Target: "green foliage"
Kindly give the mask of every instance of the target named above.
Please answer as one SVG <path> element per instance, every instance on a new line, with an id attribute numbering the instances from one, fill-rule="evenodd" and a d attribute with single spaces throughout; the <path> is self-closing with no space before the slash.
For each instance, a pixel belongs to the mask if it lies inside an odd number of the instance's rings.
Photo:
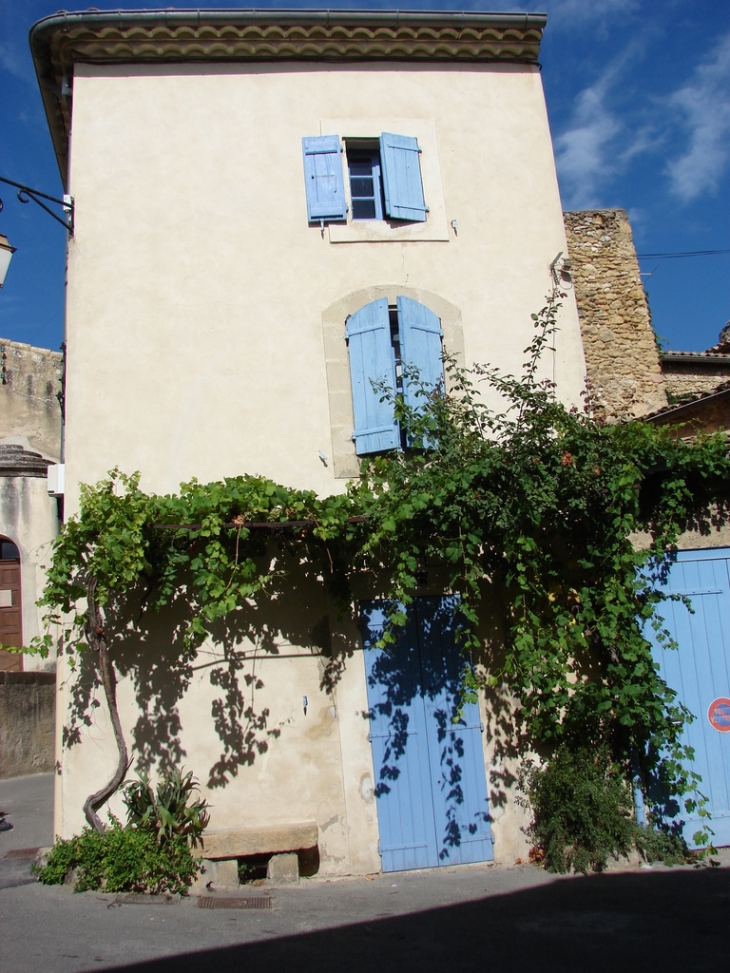
<path id="1" fill-rule="evenodd" d="M 633 848 L 637 826 L 632 817 L 632 795 L 620 770 L 612 761 L 606 747 L 595 749 L 582 748 L 573 751 L 563 744 L 542 768 L 528 764 L 521 777 L 520 786 L 527 796 L 535 818 L 528 831 L 535 844 L 532 858 L 543 859 L 546 869 L 554 872 L 604 870 L 610 856 L 617 858 L 628 855 Z"/>
<path id="2" fill-rule="evenodd" d="M 404 609 L 418 593 L 423 564 L 449 590 L 460 594 L 461 645 L 484 665 L 466 672 L 464 690 L 469 695 L 485 685 L 516 699 L 515 744 L 545 753 L 606 745 L 611 764 L 628 781 L 631 761 L 638 753 L 641 776 L 659 773 L 670 792 L 696 803 L 696 780 L 683 770 L 682 725 L 690 716 L 659 676 L 644 632 L 652 624 L 662 640 L 661 595 L 655 591 L 682 531 L 691 526 L 704 533 L 727 518 L 730 471 L 725 437 L 714 436 L 686 442 L 646 422 L 602 424 L 590 412 L 560 403 L 541 359 L 554 334 L 560 295 L 554 292 L 538 316 L 522 374 L 514 377 L 484 366 L 465 371 L 446 361 L 448 394 L 421 388 L 416 409 L 394 395 L 394 407 L 413 448 L 364 460 L 360 478 L 343 494 L 321 498 L 312 492 L 286 488 L 260 476 L 241 476 L 205 485 L 192 480 L 177 495 L 155 496 L 140 489 L 140 477 L 115 470 L 100 484 L 82 487 L 79 514 L 69 518 L 55 544 L 43 601 L 52 616 L 70 620 L 65 648 L 71 657 L 86 650 L 86 585 L 94 577 L 97 601 L 109 620 L 174 605 L 180 609 L 183 661 L 190 663 L 202 643 L 246 605 L 268 597 L 268 591 L 292 565 L 324 580 L 343 606 L 351 604 L 350 579 L 375 578 L 394 606 L 381 643 L 395 643 L 394 629 L 406 623 Z M 500 610 L 504 649 L 485 655 L 480 604 L 485 595 Z M 107 634 L 111 648 L 124 637 L 124 628 Z M 635 540 L 642 535 L 647 545 L 638 551 Z"/>
<path id="3" fill-rule="evenodd" d="M 604 870 L 610 856 L 617 860 L 636 849 L 649 861 L 660 860 L 673 864 L 688 860 L 687 846 L 681 838 L 659 828 L 639 826 L 634 817 L 632 793 L 621 767 L 612 761 L 608 748 L 604 746 L 597 749 L 582 747 L 572 750 L 563 743 L 551 759 L 539 767 L 528 761 L 521 772 L 520 786 L 527 798 L 534 818 L 528 832 L 535 843 L 531 856 L 553 872 Z"/>
<path id="4" fill-rule="evenodd" d="M 146 892 L 157 894 L 164 892 L 186 894 L 201 866 L 192 856 L 188 842 L 183 835 L 174 835 L 161 845 L 153 831 L 123 825 L 113 817 L 104 835 L 88 827 L 77 837 L 57 840 L 44 865 L 35 871 L 43 884 L 61 884 L 71 868 L 75 871 L 74 892 L 102 889 L 108 892 Z"/>
<path id="5" fill-rule="evenodd" d="M 201 843 L 201 834 L 209 822 L 208 803 L 204 800 L 191 801 L 193 792 L 198 786 L 191 771 L 183 775 L 179 770 L 175 769 L 163 775 L 155 791 L 145 775 L 125 786 L 124 802 L 128 810 L 128 822 L 138 829 L 154 833 L 160 846 L 178 836 L 184 836 L 194 848 Z"/>
<path id="6" fill-rule="evenodd" d="M 208 822 L 207 801 L 191 799 L 198 785 L 190 771 L 183 775 L 176 769 L 164 774 L 155 791 L 145 776 L 126 785 L 124 801 L 128 810 L 128 823 L 124 827 L 116 818 L 110 817 L 110 825 L 103 834 L 86 827 L 78 837 L 57 840 L 44 865 L 36 870 L 39 880 L 46 884 L 61 884 L 70 870 L 75 870 L 74 890 L 78 892 L 102 888 L 110 892 L 130 891 L 186 893 L 199 871 L 199 866 L 190 851 L 201 842 L 201 835 Z"/>

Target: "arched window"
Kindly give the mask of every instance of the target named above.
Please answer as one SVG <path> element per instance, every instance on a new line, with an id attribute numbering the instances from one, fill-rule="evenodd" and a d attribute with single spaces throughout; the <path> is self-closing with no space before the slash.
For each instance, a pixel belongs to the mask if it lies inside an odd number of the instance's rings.
<path id="1" fill-rule="evenodd" d="M 398 296 L 394 305 L 390 306 L 386 297 L 369 303 L 348 317 L 346 335 L 348 346 L 354 418 L 354 438 L 357 456 L 402 447 L 402 435 L 393 413 L 393 402 L 384 397 L 384 389 L 403 393 L 406 404 L 414 409 L 418 409 L 417 389 L 437 388 L 443 384 L 442 331 L 440 318 L 426 306 L 408 297 Z M 418 382 L 409 381 L 409 370 L 418 376 Z"/>
<path id="2" fill-rule="evenodd" d="M 0 644 L 17 647 L 22 645 L 22 626 L 20 556 L 17 546 L 9 539 L 0 537 Z M 0 671 L 20 671 L 22 667 L 22 656 L 0 650 Z"/>

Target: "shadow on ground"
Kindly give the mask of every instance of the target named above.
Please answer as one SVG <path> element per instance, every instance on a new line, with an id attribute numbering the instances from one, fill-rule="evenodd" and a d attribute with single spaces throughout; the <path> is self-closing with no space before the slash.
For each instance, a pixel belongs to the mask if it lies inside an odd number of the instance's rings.
<path id="1" fill-rule="evenodd" d="M 703 869 L 615 874 L 559 881 L 537 888 L 395 917 L 382 915 L 365 922 L 224 948 L 200 951 L 117 968 L 136 973 L 185 973 L 209 969 L 221 973 L 291 970 L 298 973 L 418 971 L 478 970 L 541 971 L 603 971 L 664 970 L 715 971 L 727 965 L 727 918 L 730 907 L 730 869 Z M 258 926 L 258 934 L 276 936 L 276 915 L 271 913 Z"/>

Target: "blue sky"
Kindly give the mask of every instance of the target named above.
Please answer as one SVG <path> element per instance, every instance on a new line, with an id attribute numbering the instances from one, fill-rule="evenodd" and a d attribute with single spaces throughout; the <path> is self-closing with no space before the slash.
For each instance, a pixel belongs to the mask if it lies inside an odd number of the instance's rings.
<path id="1" fill-rule="evenodd" d="M 546 0 L 535 8 L 515 3 L 496 4 L 498 10 L 543 10 L 549 15 L 540 56 L 564 208 L 623 207 L 629 211 L 639 254 L 730 249 L 730 2 L 726 0 Z M 62 340 L 65 249 L 65 231 L 32 203 L 21 206 L 11 188 L 0 184 L 5 207 L 0 216 L 0 229 L 18 249 L 0 295 L 0 336 L 56 349 Z M 27 43 L 29 27 L 58 8 L 41 0 L 0 0 L 0 175 L 54 195 L 63 193 Z M 641 263 L 656 330 L 670 348 L 696 351 L 711 346 L 730 315 L 730 254 L 673 259 L 643 258 Z M 473 4 L 446 1 L 432 5 L 438 9 L 481 9 Z M 391 7 L 395 4 L 329 2 L 326 7 Z M 400 9 L 423 9 L 424 3 L 403 1 Z M 138 0 L 134 8 L 150 9 L 164 5 Z M 120 5 L 93 0 L 99 9 L 115 9 Z M 199 0 L 195 6 L 204 8 L 227 5 Z M 291 1 L 286 6 L 315 6 Z M 274 6 L 257 0 L 256 7 Z"/>

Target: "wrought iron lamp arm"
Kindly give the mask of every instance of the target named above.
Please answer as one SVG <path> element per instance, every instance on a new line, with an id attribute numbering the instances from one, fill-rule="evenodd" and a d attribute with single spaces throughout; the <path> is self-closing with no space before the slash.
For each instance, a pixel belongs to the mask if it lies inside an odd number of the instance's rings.
<path id="1" fill-rule="evenodd" d="M 74 199 L 70 196 L 59 199 L 24 185 L 0 176 L 0 182 L 10 185 L 18 189 L 17 197 L 20 202 L 25 204 L 31 200 L 37 204 L 59 223 L 72 235 L 74 231 Z M 41 198 L 57 204 L 61 206 L 66 218 L 61 217 L 44 203 Z M 0 200 L 0 211 L 2 208 L 2 200 Z"/>

